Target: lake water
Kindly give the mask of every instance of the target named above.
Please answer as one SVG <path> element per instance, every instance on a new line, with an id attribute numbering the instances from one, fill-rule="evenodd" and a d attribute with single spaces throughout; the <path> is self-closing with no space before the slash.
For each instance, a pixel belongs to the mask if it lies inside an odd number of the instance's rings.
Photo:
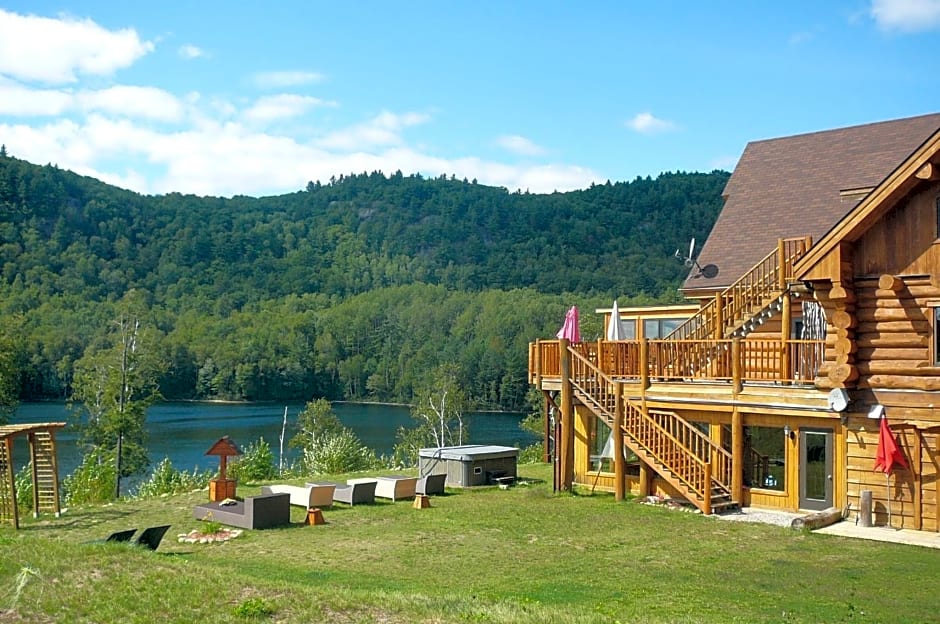
<path id="1" fill-rule="evenodd" d="M 285 405 L 270 403 L 222 404 L 218 403 L 176 402 L 152 406 L 147 413 L 150 457 L 154 466 L 166 456 L 178 470 L 216 469 L 220 463 L 217 457 L 206 457 L 205 452 L 217 440 L 225 434 L 243 448 L 263 437 L 270 446 L 277 462 Z M 349 403 L 333 403 L 333 410 L 343 424 L 352 429 L 363 443 L 380 454 L 390 454 L 396 441 L 396 432 L 400 426 L 413 427 L 408 406 Z M 466 418 L 469 429 L 469 443 L 525 447 L 537 441 L 535 436 L 519 426 L 524 415 L 520 413 L 484 413 L 469 413 Z M 72 422 L 71 414 L 63 402 L 21 403 L 12 422 L 18 424 L 41 422 Z M 67 427 L 56 433 L 60 479 L 74 471 L 81 459 L 76 445 L 77 433 L 73 427 Z M 296 453 L 286 443 L 296 432 L 297 417 L 305 404 L 287 404 L 288 421 L 285 439 L 285 461 L 296 457 Z M 17 439 L 14 455 L 14 463 L 18 466 L 28 461 L 28 447 L 25 440 Z"/>

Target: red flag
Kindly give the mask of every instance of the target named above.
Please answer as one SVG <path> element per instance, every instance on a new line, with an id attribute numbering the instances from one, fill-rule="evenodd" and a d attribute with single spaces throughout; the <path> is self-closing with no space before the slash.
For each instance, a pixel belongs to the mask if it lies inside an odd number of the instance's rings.
<path id="1" fill-rule="evenodd" d="M 907 462 L 903 454 L 897 445 L 894 437 L 887 423 L 887 418 L 881 417 L 879 439 L 874 470 L 879 470 L 889 475 L 895 464 L 908 468 Z"/>

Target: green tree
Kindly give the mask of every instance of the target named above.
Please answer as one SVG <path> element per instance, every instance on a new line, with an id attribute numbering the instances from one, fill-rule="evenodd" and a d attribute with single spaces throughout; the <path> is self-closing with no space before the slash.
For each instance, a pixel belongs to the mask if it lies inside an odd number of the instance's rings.
<path id="1" fill-rule="evenodd" d="M 149 465 L 145 424 L 146 409 L 159 398 L 158 381 L 165 365 L 159 350 L 159 335 L 157 331 L 144 325 L 139 316 L 126 312 L 113 322 L 106 346 L 91 346 L 76 364 L 72 399 L 82 405 L 82 442 L 89 451 L 97 451 L 96 457 L 112 457 L 115 464 L 115 497 L 120 497 L 120 478 L 143 473 Z"/>
<path id="2" fill-rule="evenodd" d="M 456 366 L 447 363 L 438 367 L 424 389 L 419 393 L 411 410 L 411 416 L 416 425 L 410 429 L 400 427 L 398 431 L 398 441 L 394 450 L 394 460 L 402 464 L 412 466 L 416 464 L 420 448 L 429 447 L 441 447 L 464 444 L 468 436 L 468 430 L 463 418 L 468 406 L 466 394 L 459 384 L 459 372 Z"/>
<path id="3" fill-rule="evenodd" d="M 17 357 L 13 341 L 0 333 L 0 425 L 7 424 L 11 419 L 18 403 L 18 385 L 17 381 L 18 375 Z"/>

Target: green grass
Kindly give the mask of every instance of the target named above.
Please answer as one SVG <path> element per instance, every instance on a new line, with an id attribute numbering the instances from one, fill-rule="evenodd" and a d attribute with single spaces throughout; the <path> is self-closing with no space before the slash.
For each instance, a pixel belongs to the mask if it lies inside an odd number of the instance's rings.
<path id="1" fill-rule="evenodd" d="M 432 508 L 417 511 L 406 501 L 325 510 L 326 526 L 304 526 L 300 508 L 292 508 L 292 527 L 248 532 L 228 543 L 209 545 L 177 543 L 175 536 L 200 526 L 191 516 L 192 506 L 207 499 L 205 493 L 70 509 L 59 519 L 23 520 L 21 531 L 0 528 L 0 622 L 494 622 L 558 623 L 617 622 L 935 622 L 940 601 L 940 554 L 935 550 L 819 535 L 759 524 L 730 522 L 629 502 L 617 503 L 608 494 L 552 494 L 549 466 L 520 466 L 521 475 L 542 481 L 509 489 L 450 490 L 447 496 L 432 498 Z M 157 553 L 127 545 L 88 543 L 119 529 L 173 523 Z M 259 488 L 242 487 L 239 496 L 257 493 Z"/>

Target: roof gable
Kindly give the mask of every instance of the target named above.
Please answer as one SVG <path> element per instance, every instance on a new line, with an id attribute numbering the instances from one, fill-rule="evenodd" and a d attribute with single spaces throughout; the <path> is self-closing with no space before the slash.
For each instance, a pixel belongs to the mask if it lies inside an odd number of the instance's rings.
<path id="1" fill-rule="evenodd" d="M 697 259 L 701 267 L 712 263 L 718 267 L 718 275 L 712 278 L 691 274 L 682 287 L 685 292 L 721 289 L 733 283 L 775 248 L 778 239 L 809 236 L 818 241 L 857 206 L 860 195 L 850 191 L 876 187 L 940 127 L 940 113 L 922 116 L 754 142 L 748 144 L 724 191 L 725 205 Z"/>

